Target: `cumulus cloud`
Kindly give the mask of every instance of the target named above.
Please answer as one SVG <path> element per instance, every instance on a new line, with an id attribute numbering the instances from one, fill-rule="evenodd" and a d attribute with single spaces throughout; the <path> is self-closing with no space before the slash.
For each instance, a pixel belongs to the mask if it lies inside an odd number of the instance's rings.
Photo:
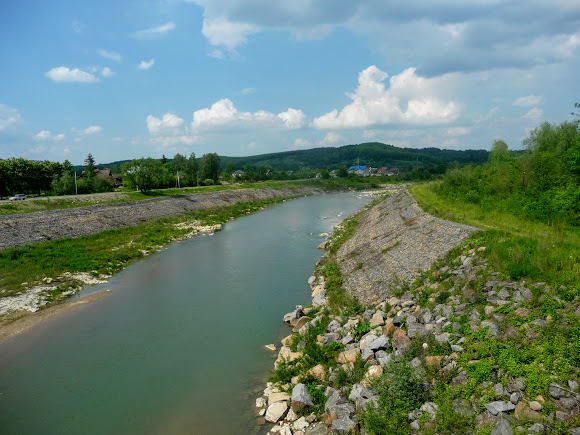
<path id="1" fill-rule="evenodd" d="M 164 35 L 175 28 L 176 26 L 174 22 L 169 22 L 162 25 L 155 27 L 149 28 L 135 32 L 131 33 L 130 36 L 137 39 L 141 39 L 156 38 Z"/>
<path id="2" fill-rule="evenodd" d="M 295 139 L 291 147 L 293 149 L 303 149 L 319 147 L 328 147 L 337 145 L 343 138 L 339 134 L 332 132 L 327 132 L 324 138 L 320 140 L 316 141 L 312 141 L 305 139 L 301 138 Z"/>
<path id="3" fill-rule="evenodd" d="M 246 42 L 248 36 L 259 31 L 258 27 L 254 25 L 241 22 L 233 22 L 223 17 L 209 18 L 205 17 L 203 22 L 202 31 L 203 34 L 212 45 L 223 46 L 232 49 Z"/>
<path id="4" fill-rule="evenodd" d="M 155 62 L 154 58 L 152 58 L 149 62 L 142 60 L 138 66 L 138 69 L 145 70 L 147 70 L 153 66 Z"/>
<path id="5" fill-rule="evenodd" d="M 159 136 L 153 137 L 149 139 L 150 143 L 160 148 L 167 148 L 174 147 L 180 145 L 191 145 L 200 142 L 201 140 L 200 136 L 188 135 L 180 135 L 176 136 Z"/>
<path id="6" fill-rule="evenodd" d="M 4 130 L 17 123 L 22 120 L 18 110 L 3 104 L 0 104 L 0 131 Z"/>
<path id="7" fill-rule="evenodd" d="M 238 127 L 242 128 L 261 127 L 295 129 L 299 129 L 304 125 L 306 117 L 301 110 L 290 108 L 286 111 L 276 115 L 272 113 L 261 110 L 253 113 L 249 112 L 239 112 L 230 99 L 222 99 L 213 104 L 210 108 L 206 108 L 195 111 L 193 115 L 192 129 L 196 131 L 207 129 L 212 129 L 224 127 Z"/>
<path id="8" fill-rule="evenodd" d="M 157 118 L 150 114 L 146 119 L 148 129 L 151 134 L 155 135 L 170 132 L 174 132 L 180 127 L 184 124 L 184 120 L 175 115 L 171 113 L 166 113 L 161 119 Z"/>
<path id="9" fill-rule="evenodd" d="M 102 76 L 106 78 L 112 77 L 115 73 L 108 67 L 104 67 L 101 73 Z"/>
<path id="10" fill-rule="evenodd" d="M 91 135 L 99 133 L 104 129 L 100 126 L 90 126 L 85 129 L 80 131 L 82 134 L 87 135 Z"/>
<path id="11" fill-rule="evenodd" d="M 45 140 L 50 138 L 51 136 L 51 132 L 47 130 L 43 130 L 41 131 L 35 135 L 35 139 L 40 140 Z"/>
<path id="12" fill-rule="evenodd" d="M 537 108 L 533 108 L 526 113 L 526 114 L 522 116 L 522 118 L 531 120 L 536 121 L 542 119 L 543 115 L 543 113 L 542 109 L 540 109 L 536 107 Z"/>
<path id="13" fill-rule="evenodd" d="M 527 95 L 529 96 L 520 97 L 514 101 L 514 104 L 523 107 L 527 107 L 536 106 L 544 103 L 545 101 L 544 97 L 533 95 Z"/>
<path id="14" fill-rule="evenodd" d="M 446 134 L 450 136 L 462 136 L 468 134 L 471 130 L 467 127 L 451 127 L 446 129 Z"/>
<path id="15" fill-rule="evenodd" d="M 103 50 L 104 49 L 99 49 L 98 52 L 102 57 L 120 62 L 122 61 L 122 56 L 119 54 L 115 52 Z"/>
<path id="16" fill-rule="evenodd" d="M 460 114 L 460 107 L 458 103 L 451 101 L 444 101 L 437 97 L 433 91 L 437 82 L 436 78 L 427 79 L 416 75 L 414 68 L 410 68 L 395 76 L 390 79 L 390 88 L 386 88 L 384 81 L 389 75 L 373 65 L 361 72 L 358 79 L 359 85 L 353 94 L 346 94 L 352 102 L 339 111 L 336 109 L 313 120 L 313 126 L 320 129 L 343 128 L 364 128 L 372 125 L 395 124 L 418 124 L 427 125 L 454 122 Z"/>
<path id="17" fill-rule="evenodd" d="M 451 0 L 436 2 L 421 0 L 409 2 L 387 2 L 375 0 L 356 2 L 345 0 L 301 0 L 297 2 L 269 2 L 265 0 L 187 0 L 203 7 L 204 23 L 201 31 L 210 44 L 232 50 L 246 43 L 249 36 L 267 30 L 286 31 L 300 38 L 323 38 L 336 29 L 346 29 L 369 37 L 374 48 L 385 53 L 391 62 L 421 63 L 421 72 L 430 75 L 453 71 L 468 71 L 539 65 L 577 58 L 580 48 L 580 35 L 578 28 L 578 2 L 540 0 L 518 4 L 507 2 L 485 0 L 470 2 Z"/>
<path id="18" fill-rule="evenodd" d="M 68 82 L 91 83 L 97 82 L 100 80 L 92 74 L 77 68 L 71 69 L 67 67 L 62 66 L 53 68 L 44 75 L 49 78 L 55 82 Z"/>

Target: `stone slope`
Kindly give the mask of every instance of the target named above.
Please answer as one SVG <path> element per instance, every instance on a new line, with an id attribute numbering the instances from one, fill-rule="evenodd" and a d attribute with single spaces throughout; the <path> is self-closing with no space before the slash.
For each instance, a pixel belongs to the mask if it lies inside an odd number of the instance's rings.
<path id="1" fill-rule="evenodd" d="M 431 216 L 422 210 L 407 190 L 403 189 L 365 213 L 360 219 L 356 232 L 338 251 L 336 257 L 344 279 L 343 287 L 351 294 L 357 297 L 361 303 L 366 304 L 385 299 L 390 288 L 402 281 L 410 282 L 419 276 L 419 270 L 427 270 L 436 259 L 440 258 L 478 229 L 470 226 L 448 221 Z"/>
<path id="2" fill-rule="evenodd" d="M 322 193 L 320 188 L 276 189 L 264 188 L 266 189 L 243 189 L 172 196 L 113 204 L 105 204 L 69 209 L 46 211 L 0 217 L 0 250 L 14 247 L 70 237 L 74 238 L 93 234 L 106 230 L 126 227 L 166 217 L 172 217 L 196 210 L 229 205 L 236 203 L 270 198 Z"/>

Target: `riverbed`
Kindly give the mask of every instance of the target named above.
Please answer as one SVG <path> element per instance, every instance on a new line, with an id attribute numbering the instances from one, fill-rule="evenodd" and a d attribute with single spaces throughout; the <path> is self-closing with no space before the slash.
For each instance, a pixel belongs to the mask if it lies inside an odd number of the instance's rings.
<path id="1" fill-rule="evenodd" d="M 277 342 L 290 332 L 281 320 L 284 313 L 292 310 L 296 304 L 309 304 L 309 289 L 306 283 L 321 252 L 316 248 L 324 239 L 319 236 L 370 201 L 369 196 L 353 193 L 312 196 L 289 201 L 231 222 L 213 236 L 201 236 L 175 244 L 141 261 L 135 263 L 103 285 L 87 288 L 79 296 L 110 288 L 109 295 L 45 323 L 25 334 L 0 345 L 0 432 L 29 434 L 76 433 L 148 433 L 155 434 L 178 433 L 207 434 L 256 433 L 260 430 L 253 406 L 254 393 L 262 387 L 268 372 L 273 366 L 273 355 L 263 348 L 264 344 Z"/>

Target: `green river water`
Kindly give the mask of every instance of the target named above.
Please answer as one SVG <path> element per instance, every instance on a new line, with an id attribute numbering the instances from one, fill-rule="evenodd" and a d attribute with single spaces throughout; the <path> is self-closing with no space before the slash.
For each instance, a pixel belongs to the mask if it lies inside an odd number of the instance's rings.
<path id="1" fill-rule="evenodd" d="M 341 193 L 301 198 L 283 203 L 228 223 L 213 236 L 201 236 L 171 245 L 166 249 L 132 265 L 103 285 L 83 291 L 82 295 L 108 288 L 112 293 L 90 304 L 51 320 L 25 334 L 0 345 L 0 434 L 252 434 L 268 431 L 255 416 L 254 401 L 273 367 L 274 355 L 262 348 L 265 344 L 276 343 L 291 332 L 281 318 L 298 304 L 310 304 L 307 280 L 322 252 L 316 248 L 323 240 L 319 236 L 370 201 L 368 197 L 352 193 Z"/>

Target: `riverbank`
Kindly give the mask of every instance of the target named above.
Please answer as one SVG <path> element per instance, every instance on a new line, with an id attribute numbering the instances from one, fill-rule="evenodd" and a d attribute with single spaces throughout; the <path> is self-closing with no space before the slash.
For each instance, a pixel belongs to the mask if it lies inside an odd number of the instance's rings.
<path id="1" fill-rule="evenodd" d="M 249 214 L 271 205 L 296 197 L 321 192 L 315 189 L 295 190 L 251 191 L 232 196 L 231 191 L 225 192 L 217 198 L 213 195 L 202 199 L 200 194 L 194 204 L 199 208 L 192 212 L 181 213 L 175 217 L 160 218 L 132 226 L 127 226 L 73 239 L 53 240 L 31 246 L 12 248 L 0 252 L 0 323 L 10 323 L 30 313 L 65 301 L 79 292 L 83 287 L 106 282 L 114 274 L 122 270 L 134 260 L 147 256 L 172 242 L 187 239 L 199 234 L 212 235 L 214 231 L 219 231 L 222 224 L 237 217 Z M 166 201 L 159 201 L 152 205 L 143 201 L 135 208 L 144 212 L 143 207 L 151 211 L 155 207 L 159 213 L 175 213 L 179 206 L 169 207 Z M 95 209 L 81 212 L 94 217 Z M 219 207 L 209 206 L 226 202 L 232 204 Z M 64 214 L 73 210 L 63 210 L 59 213 Z M 110 220 L 109 225 L 120 221 Z M 249 198 L 255 200 L 242 201 Z"/>
<path id="2" fill-rule="evenodd" d="M 312 305 L 305 308 L 299 306 L 283 318 L 292 328 L 292 334 L 283 339 L 272 377 L 256 405 L 267 421 L 276 424 L 269 432 L 288 435 L 364 432 L 368 433 L 427 434 L 459 433 L 500 434 L 580 433 L 579 359 L 580 304 L 563 302 L 553 289 L 541 282 L 509 280 L 489 266 L 489 248 L 482 245 L 475 228 L 437 220 L 420 212 L 413 198 L 402 192 L 354 218 L 358 225 L 345 221 L 331 239 L 309 282 L 312 292 Z"/>

